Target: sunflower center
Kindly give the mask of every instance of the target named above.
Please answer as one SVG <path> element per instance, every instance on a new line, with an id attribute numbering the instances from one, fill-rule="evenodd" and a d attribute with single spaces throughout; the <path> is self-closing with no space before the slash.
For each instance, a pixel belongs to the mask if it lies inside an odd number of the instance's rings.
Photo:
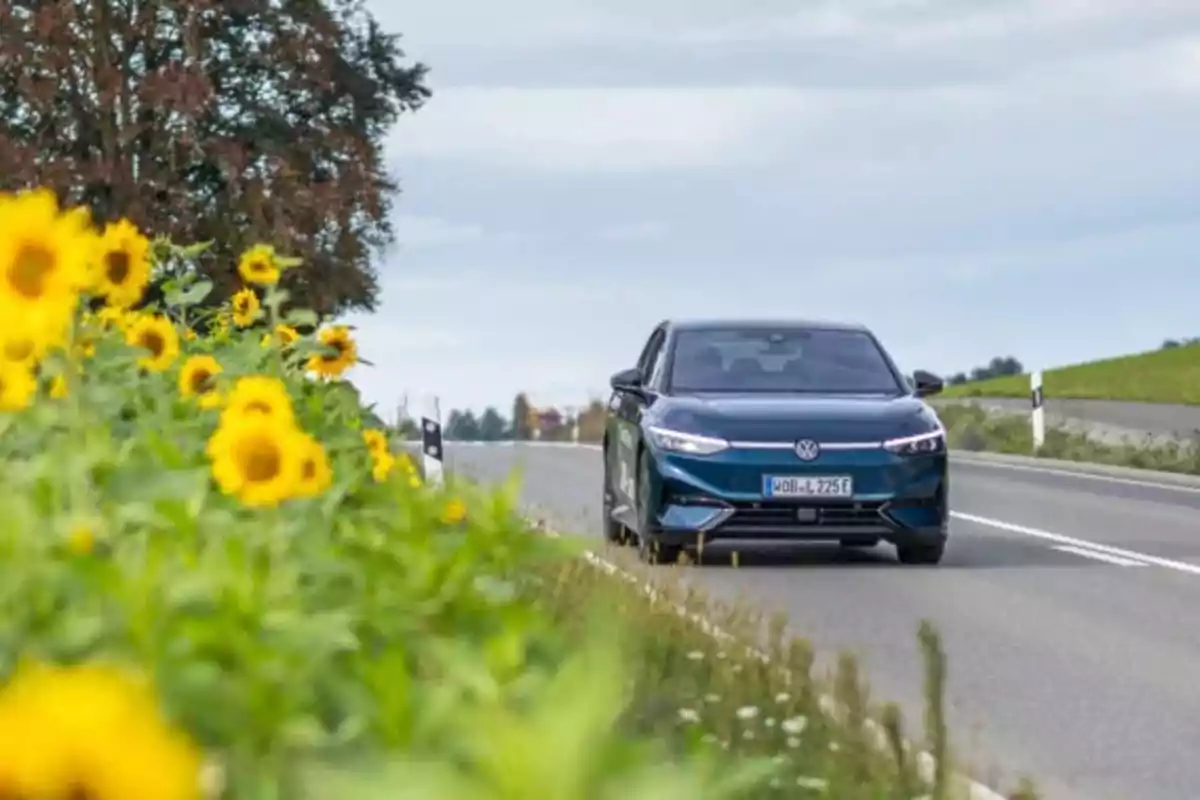
<path id="1" fill-rule="evenodd" d="M 105 268 L 106 276 L 109 282 L 116 285 L 120 285 L 129 277 L 130 271 L 130 259 L 128 254 L 122 251 L 111 251 L 105 255 Z"/>
<path id="2" fill-rule="evenodd" d="M 333 355 L 325 355 L 324 359 L 329 362 L 335 362 L 341 360 L 344 356 L 348 347 L 345 342 L 340 340 L 335 340 L 325 344 L 334 350 Z"/>
<path id="3" fill-rule="evenodd" d="M 191 375 L 191 386 L 193 391 L 197 393 L 206 393 L 214 388 L 215 384 L 213 372 L 203 369 L 198 369 Z"/>
<path id="4" fill-rule="evenodd" d="M 9 269 L 8 280 L 13 289 L 25 299 L 34 300 L 40 299 L 45 293 L 47 279 L 54 269 L 55 261 L 53 253 L 41 244 L 25 242 L 21 245 Z"/>
<path id="5" fill-rule="evenodd" d="M 149 351 L 155 357 L 161 356 L 164 351 L 166 346 L 166 342 L 164 338 L 158 331 L 144 331 L 139 338 L 139 342 L 141 346 Z"/>
<path id="6" fill-rule="evenodd" d="M 281 470 L 282 458 L 278 447 L 270 436 L 252 435 L 242 441 L 238 455 L 242 473 L 249 482 L 261 483 L 270 481 L 277 477 Z"/>
<path id="7" fill-rule="evenodd" d="M 22 362 L 28 359 L 33 355 L 34 349 L 34 343 L 30 338 L 23 339 L 13 339 L 5 342 L 3 351 L 6 358 L 12 361 Z"/>
<path id="8" fill-rule="evenodd" d="M 65 795 L 66 800 L 94 800 L 95 795 L 91 789 L 79 783 L 74 783 L 68 789 Z M 6 795 L 0 794 L 0 800 L 7 800 Z M 20 795 L 15 795 L 14 798 L 20 798 Z"/>

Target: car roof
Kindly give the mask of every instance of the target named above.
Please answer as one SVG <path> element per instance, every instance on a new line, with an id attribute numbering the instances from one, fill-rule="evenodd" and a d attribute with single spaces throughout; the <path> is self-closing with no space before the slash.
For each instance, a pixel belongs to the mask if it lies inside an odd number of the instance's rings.
<path id="1" fill-rule="evenodd" d="M 851 322 L 807 319 L 756 319 L 734 318 L 694 318 L 665 320 L 665 324 L 674 331 L 726 329 L 732 328 L 752 331 L 777 328 L 794 329 L 798 328 L 869 332 L 868 328 L 863 324 Z"/>

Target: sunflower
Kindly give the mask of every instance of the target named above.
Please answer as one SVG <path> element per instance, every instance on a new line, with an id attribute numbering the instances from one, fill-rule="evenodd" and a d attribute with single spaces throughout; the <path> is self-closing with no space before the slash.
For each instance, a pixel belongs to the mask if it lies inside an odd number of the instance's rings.
<path id="1" fill-rule="evenodd" d="M 0 305 L 6 325 L 32 316 L 49 321 L 66 321 L 75 309 L 80 291 L 89 284 L 91 276 L 90 266 L 96 236 L 89 227 L 86 211 L 60 212 L 55 194 L 49 190 L 38 189 L 9 197 L 0 207 Z"/>
<path id="2" fill-rule="evenodd" d="M 442 522 L 451 525 L 460 523 L 465 520 L 467 514 L 467 510 L 463 501 L 457 498 L 453 498 L 446 503 L 442 510 L 441 519 Z"/>
<path id="3" fill-rule="evenodd" d="M 7 798 L 76 797 L 104 800 L 137 797 L 146 800 L 200 800 L 202 793 L 203 757 L 197 745 L 163 716 L 151 685 L 114 668 L 93 664 L 62 666 L 37 664 L 22 666 L 0 694 L 0 789 Z"/>
<path id="4" fill-rule="evenodd" d="M 308 369 L 326 378 L 337 378 L 358 362 L 357 346 L 347 326 L 336 325 L 323 329 L 318 335 L 318 339 L 321 344 L 333 351 L 331 354 L 315 353 L 309 358 Z"/>
<path id="5" fill-rule="evenodd" d="M 195 355 L 186 360 L 179 372 L 178 387 L 180 395 L 185 398 L 199 398 L 216 392 L 216 379 L 223 369 L 220 363 L 211 355 Z"/>
<path id="6" fill-rule="evenodd" d="M 274 506 L 299 494 L 303 486 L 303 464 L 305 456 L 310 454 L 306 435 L 292 424 L 290 420 L 269 415 L 256 414 L 247 416 L 224 417 L 209 442 L 207 449 L 212 465 L 212 475 L 223 493 L 235 497 L 245 506 L 257 508 Z"/>
<path id="7" fill-rule="evenodd" d="M 231 302 L 232 308 L 231 314 L 233 323 L 239 327 L 247 327 L 253 324 L 261 313 L 261 305 L 255 292 L 249 288 L 244 288 L 233 295 Z"/>
<path id="8" fill-rule="evenodd" d="M 114 328 L 123 329 L 128 321 L 129 314 L 125 309 L 108 306 L 104 306 L 95 315 L 95 321 L 99 324 L 102 329 L 106 330 Z"/>
<path id="9" fill-rule="evenodd" d="M 285 384 L 279 379 L 263 375 L 253 375 L 239 378 L 230 393 L 222 415 L 223 420 L 259 415 L 277 418 L 290 424 L 294 423 L 294 413 L 290 395 Z"/>
<path id="10" fill-rule="evenodd" d="M 273 246 L 260 244 L 252 247 L 243 253 L 239 260 L 238 271 L 243 280 L 248 284 L 264 286 L 274 285 L 279 281 L 281 270 Z"/>
<path id="11" fill-rule="evenodd" d="M 388 452 L 390 448 L 386 434 L 382 431 L 378 429 L 366 429 L 362 431 L 362 437 L 369 451 L 373 454 L 384 453 Z"/>
<path id="12" fill-rule="evenodd" d="M 0 411 L 21 411 L 30 405 L 37 390 L 37 380 L 28 364 L 0 361 Z"/>
<path id="13" fill-rule="evenodd" d="M 265 348 L 271 346 L 273 342 L 283 348 L 287 348 L 300 338 L 300 334 L 293 327 L 281 323 L 276 325 L 272 334 L 264 334 L 260 344 Z"/>
<path id="14" fill-rule="evenodd" d="M 97 537 L 95 527 L 85 522 L 79 522 L 72 525 L 67 534 L 65 543 L 67 551 L 76 556 L 85 556 L 91 554 L 95 549 Z"/>
<path id="15" fill-rule="evenodd" d="M 396 464 L 396 459 L 390 452 L 384 451 L 372 452 L 372 473 L 373 479 L 377 482 L 383 482 L 387 480 Z"/>
<path id="16" fill-rule="evenodd" d="M 305 435 L 305 450 L 302 456 L 301 469 L 301 484 L 298 492 L 301 496 L 310 497 L 318 495 L 327 489 L 332 481 L 332 472 L 325 449 L 319 441 L 313 437 Z"/>
<path id="17" fill-rule="evenodd" d="M 128 345 L 148 351 L 148 354 L 140 358 L 138 362 L 142 368 L 152 372 L 160 372 L 168 368 L 179 356 L 180 346 L 178 332 L 170 319 L 162 315 L 145 314 L 137 317 L 125 330 L 125 338 Z"/>
<path id="18" fill-rule="evenodd" d="M 52 378 L 49 389 L 49 394 L 52 399 L 62 399 L 67 397 L 69 393 L 69 385 L 66 376 L 60 373 Z"/>
<path id="19" fill-rule="evenodd" d="M 8 328 L 0 329 L 0 356 L 3 360 L 19 364 L 33 365 L 39 362 L 47 350 L 46 339 L 24 328 Z"/>
<path id="20" fill-rule="evenodd" d="M 98 239 L 96 259 L 94 267 L 96 292 L 105 298 L 108 306 L 115 308 L 128 308 L 140 301 L 150 280 L 151 269 L 150 256 L 150 242 L 132 222 L 122 219 L 117 222 L 108 224 Z"/>

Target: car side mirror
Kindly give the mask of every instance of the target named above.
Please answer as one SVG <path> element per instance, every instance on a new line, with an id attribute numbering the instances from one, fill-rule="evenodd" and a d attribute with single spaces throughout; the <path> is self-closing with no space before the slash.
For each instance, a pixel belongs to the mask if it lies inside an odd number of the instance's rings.
<path id="1" fill-rule="evenodd" d="M 643 383 L 641 372 L 637 367 L 632 368 L 620 371 L 612 375 L 610 379 L 610 385 L 614 390 L 637 394 L 641 394 Z"/>
<path id="2" fill-rule="evenodd" d="M 914 393 L 919 397 L 928 397 L 942 392 L 944 388 L 944 381 L 936 375 L 927 371 L 921 370 L 917 370 L 913 372 L 912 381 L 914 388 Z"/>

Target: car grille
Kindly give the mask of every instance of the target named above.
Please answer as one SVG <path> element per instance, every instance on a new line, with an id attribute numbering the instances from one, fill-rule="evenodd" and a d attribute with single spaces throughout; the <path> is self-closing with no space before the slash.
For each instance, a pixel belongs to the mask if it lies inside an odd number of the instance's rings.
<path id="1" fill-rule="evenodd" d="M 855 527 L 878 528 L 883 521 L 881 513 L 883 502 L 862 502 L 816 505 L 788 503 L 756 502 L 734 503 L 734 512 L 721 526 L 749 530 L 756 528 L 777 530 L 783 528 L 810 529 L 826 527 L 851 528 Z M 810 510 L 815 514 L 811 520 L 802 520 L 798 515 L 801 509 Z"/>

